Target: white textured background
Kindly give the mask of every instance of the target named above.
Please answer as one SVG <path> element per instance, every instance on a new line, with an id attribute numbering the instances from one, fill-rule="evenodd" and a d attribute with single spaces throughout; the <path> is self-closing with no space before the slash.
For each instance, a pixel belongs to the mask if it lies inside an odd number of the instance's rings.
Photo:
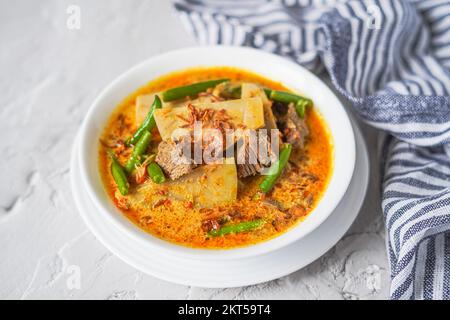
<path id="1" fill-rule="evenodd" d="M 384 228 L 380 209 L 376 157 L 376 133 L 364 127 L 365 136 L 373 159 L 370 188 L 364 205 L 357 220 L 345 237 L 323 257 L 306 268 L 283 278 L 256 286 L 228 289 L 203 289 L 172 284 L 146 275 L 127 265 L 107 251 L 88 230 L 79 216 L 72 200 L 69 182 L 69 157 L 75 134 L 90 104 L 103 87 L 128 68 L 150 56 L 173 49 L 195 44 L 183 28 L 166 0 L 106 0 L 92 1 L 40 0 L 0 0 L 0 174 L 1 178 L 0 189 L 0 299 L 184 299 L 214 298 L 235 299 L 384 299 L 388 296 L 388 268 L 384 242 Z M 66 27 L 67 7 L 73 3 L 81 8 L 81 30 L 70 30 Z M 81 289 L 71 289 L 67 284 L 73 264 L 81 269 Z"/>

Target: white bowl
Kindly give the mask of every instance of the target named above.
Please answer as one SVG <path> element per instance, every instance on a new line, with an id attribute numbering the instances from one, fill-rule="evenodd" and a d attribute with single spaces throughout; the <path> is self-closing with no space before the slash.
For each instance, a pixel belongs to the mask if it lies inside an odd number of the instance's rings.
<path id="1" fill-rule="evenodd" d="M 251 48 L 215 46 L 213 47 L 193 47 L 170 52 L 153 57 L 127 71 L 106 87 L 93 103 L 81 127 L 80 136 L 79 160 L 81 169 L 81 179 L 90 198 L 106 220 L 112 222 L 121 232 L 126 233 L 142 243 L 150 250 L 155 250 L 159 253 L 194 259 L 236 259 L 268 253 L 300 239 L 314 230 L 329 216 L 344 195 L 352 176 L 355 163 L 355 141 L 351 123 L 340 101 L 320 79 L 302 67 L 281 57 Z M 168 242 L 146 233 L 131 222 L 116 208 L 104 189 L 98 168 L 98 157 L 99 139 L 105 125 L 113 110 L 125 97 L 150 81 L 171 72 L 197 66 L 228 66 L 242 68 L 279 82 L 291 89 L 303 93 L 313 99 L 315 108 L 319 110 L 328 125 L 334 144 L 333 172 L 326 190 L 315 209 L 309 214 L 305 220 L 276 238 L 247 247 L 231 249 L 200 249 L 190 248 Z"/>

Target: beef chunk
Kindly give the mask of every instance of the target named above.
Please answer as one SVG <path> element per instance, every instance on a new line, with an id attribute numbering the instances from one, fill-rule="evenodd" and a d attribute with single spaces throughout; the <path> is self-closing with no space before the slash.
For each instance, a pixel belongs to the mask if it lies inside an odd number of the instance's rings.
<path id="1" fill-rule="evenodd" d="M 181 145 L 173 142 L 162 141 L 158 147 L 158 152 L 155 161 L 162 168 L 164 172 L 170 179 L 175 180 L 182 176 L 192 172 L 195 166 L 193 163 L 192 159 L 184 157 L 182 153 Z"/>
<path id="2" fill-rule="evenodd" d="M 260 142 L 259 140 L 257 145 L 250 144 L 248 139 L 244 138 L 238 145 L 237 155 L 237 173 L 239 178 L 243 178 L 261 173 L 264 168 L 270 166 L 271 161 L 269 157 L 259 157 L 258 152 L 258 147 L 262 148 L 261 144 L 264 143 L 265 145 L 263 150 L 270 152 L 270 142 L 268 138 Z"/>
<path id="3" fill-rule="evenodd" d="M 305 119 L 300 118 L 297 113 L 293 104 L 289 104 L 286 109 L 278 111 L 282 111 L 278 115 L 278 123 L 279 128 L 283 134 L 285 142 L 290 143 L 295 148 L 303 148 L 304 146 L 305 140 L 309 134 L 309 130 L 306 123 Z"/>
<path id="4" fill-rule="evenodd" d="M 263 167 L 258 164 L 238 164 L 237 167 L 238 178 L 243 178 L 251 176 L 254 176 L 262 171 Z"/>

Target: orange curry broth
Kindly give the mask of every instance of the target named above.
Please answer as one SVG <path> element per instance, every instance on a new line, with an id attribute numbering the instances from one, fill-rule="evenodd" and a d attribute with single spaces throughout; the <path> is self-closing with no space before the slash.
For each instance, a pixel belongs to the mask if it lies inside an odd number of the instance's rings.
<path id="1" fill-rule="evenodd" d="M 314 208 L 322 196 L 332 172 L 332 157 L 333 152 L 332 139 L 324 121 L 318 112 L 313 109 L 307 111 L 307 119 L 310 135 L 303 151 L 294 151 L 291 156 L 290 163 L 272 190 L 263 201 L 253 198 L 263 177 L 252 177 L 239 180 L 238 198 L 235 203 L 206 210 L 209 215 L 211 211 L 238 214 L 238 218 L 233 218 L 232 223 L 263 218 L 266 222 L 263 227 L 255 231 L 210 238 L 202 228 L 202 222 L 205 215 L 205 209 L 197 207 L 186 201 L 168 199 L 164 195 L 164 184 L 158 185 L 148 181 L 157 187 L 151 194 L 137 195 L 135 183 L 131 182 L 130 194 L 124 198 L 119 193 L 110 172 L 110 162 L 103 146 L 99 148 L 99 168 L 107 192 L 114 202 L 129 219 L 142 229 L 159 238 L 181 245 L 198 248 L 229 248 L 245 246 L 268 240 L 283 233 L 303 220 Z M 170 88 L 210 79 L 225 78 L 240 81 L 253 82 L 273 89 L 290 91 L 282 85 L 250 72 L 230 67 L 203 67 L 171 73 L 152 81 L 129 96 L 116 108 L 105 128 L 102 139 L 119 138 L 124 140 L 132 135 L 137 127 L 134 122 L 135 100 L 138 95 L 162 91 Z M 131 152 L 127 151 L 118 156 L 123 165 Z M 153 133 L 153 149 L 155 149 L 159 140 L 156 129 Z M 277 204 L 290 209 L 284 212 L 278 209 Z M 152 206 L 158 201 L 164 203 L 156 208 Z"/>

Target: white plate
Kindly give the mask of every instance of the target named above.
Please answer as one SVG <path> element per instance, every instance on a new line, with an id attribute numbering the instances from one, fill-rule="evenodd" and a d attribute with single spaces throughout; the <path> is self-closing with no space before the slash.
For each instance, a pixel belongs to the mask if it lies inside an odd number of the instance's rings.
<path id="1" fill-rule="evenodd" d="M 328 251 L 347 231 L 355 219 L 360 209 L 366 194 L 369 176 L 369 160 L 365 143 L 357 124 L 353 123 L 356 142 L 356 163 L 354 173 L 350 184 L 342 200 L 330 216 L 312 233 L 285 247 L 267 254 L 242 259 L 217 261 L 211 260 L 197 260 L 173 256 L 149 250 L 143 243 L 122 232 L 112 223 L 104 219 L 100 212 L 96 208 L 87 194 L 80 180 L 80 170 L 77 156 L 78 152 L 76 143 L 72 152 L 71 169 L 71 180 L 73 195 L 77 206 L 83 219 L 94 234 L 108 249 L 124 261 L 143 272 L 161 279 L 179 284 L 211 288 L 237 287 L 255 284 L 272 280 L 286 275 L 306 266 Z"/>
<path id="2" fill-rule="evenodd" d="M 277 250 L 294 242 L 311 233 L 327 219 L 343 197 L 352 177 L 355 160 L 355 141 L 351 123 L 344 108 L 338 98 L 322 80 L 301 66 L 279 56 L 251 48 L 218 46 L 185 48 L 153 57 L 130 69 L 106 87 L 93 103 L 85 118 L 79 133 L 80 142 L 79 155 L 80 175 L 84 188 L 95 207 L 103 216 L 103 220 L 113 223 L 118 229 L 139 241 L 153 252 L 157 251 L 161 254 L 193 259 L 220 260 L 243 258 L 264 254 Z M 223 250 L 206 250 L 184 247 L 165 241 L 139 229 L 124 216 L 107 195 L 98 170 L 98 156 L 99 140 L 105 124 L 115 107 L 129 94 L 149 81 L 169 72 L 198 66 L 222 66 L 235 67 L 251 71 L 272 80 L 279 82 L 297 92 L 304 92 L 314 100 L 314 109 L 319 111 L 326 123 L 333 141 L 333 170 L 326 188 L 320 200 L 312 211 L 304 220 L 301 227 L 295 226 L 282 234 L 269 240 L 249 246 Z"/>

